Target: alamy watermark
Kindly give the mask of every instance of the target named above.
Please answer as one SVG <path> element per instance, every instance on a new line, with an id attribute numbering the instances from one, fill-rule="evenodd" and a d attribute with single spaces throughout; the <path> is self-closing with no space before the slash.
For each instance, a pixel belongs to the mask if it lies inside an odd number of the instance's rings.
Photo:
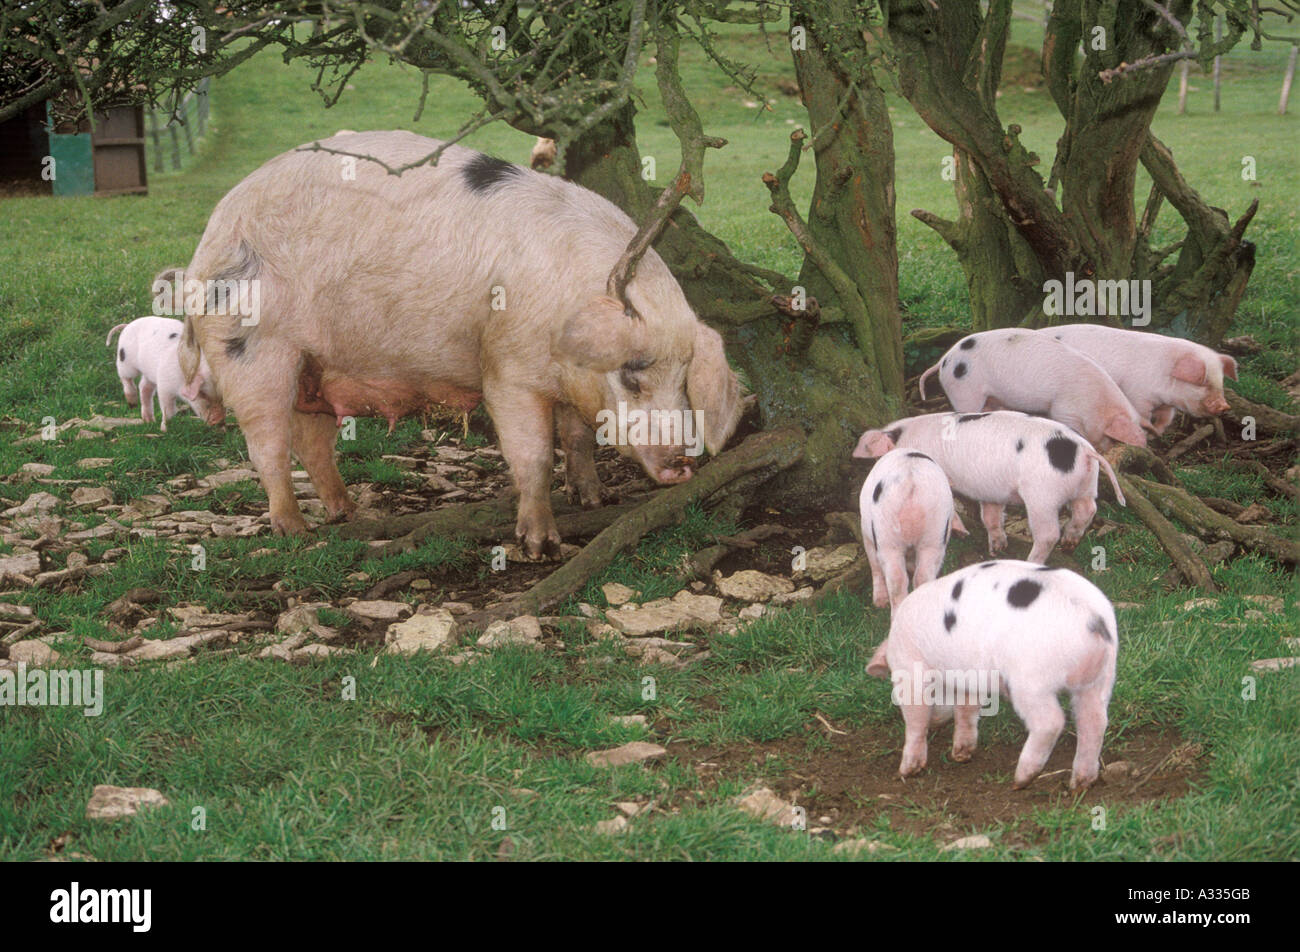
<path id="1" fill-rule="evenodd" d="M 104 692 L 103 688 L 104 674 L 103 669 L 84 669 L 72 670 L 37 668 L 28 670 L 25 662 L 18 662 L 16 670 L 0 670 L 0 706 L 63 706 L 82 707 L 84 716 L 99 716 L 103 710 Z"/>
<path id="2" fill-rule="evenodd" d="M 1000 695 L 1000 678 L 997 670 L 977 669 L 962 670 L 925 668 L 918 662 L 911 667 L 892 670 L 890 676 L 892 684 L 891 699 L 895 705 L 957 706 L 977 706 L 981 716 L 992 716 L 998 712 Z"/>
<path id="3" fill-rule="evenodd" d="M 704 450 L 702 431 L 702 410 L 629 409 L 624 401 L 618 401 L 617 410 L 603 409 L 596 413 L 596 441 L 598 445 L 671 446 L 683 445 L 685 456 L 698 457 Z"/>
<path id="4" fill-rule="evenodd" d="M 1087 278 L 1076 279 L 1073 272 L 1066 272 L 1065 281 L 1049 280 L 1044 283 L 1043 290 L 1046 296 L 1043 307 L 1044 314 L 1051 316 L 1088 316 L 1111 315 L 1132 317 L 1131 326 L 1140 327 L 1150 324 L 1152 291 L 1151 280 L 1099 280 Z"/>
<path id="5" fill-rule="evenodd" d="M 261 279 L 184 279 L 179 271 L 170 280 L 163 278 L 156 279 L 152 284 L 153 303 L 152 307 L 154 316 L 183 317 L 187 315 L 221 315 L 240 316 L 242 326 L 254 326 L 260 322 Z"/>

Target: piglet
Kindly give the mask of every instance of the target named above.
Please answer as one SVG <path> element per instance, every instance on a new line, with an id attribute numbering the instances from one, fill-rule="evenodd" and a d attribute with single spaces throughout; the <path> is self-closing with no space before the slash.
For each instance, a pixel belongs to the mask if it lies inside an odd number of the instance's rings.
<path id="1" fill-rule="evenodd" d="M 188 393 L 177 354 L 184 325 L 180 320 L 146 315 L 127 324 L 118 324 L 109 331 L 106 344 L 111 345 L 115 334 L 120 331 L 116 360 L 117 371 L 128 404 L 140 403 L 142 420 L 154 422 L 153 400 L 156 391 L 162 415 L 161 430 L 166 433 L 167 421 L 176 413 L 176 399 L 179 395 L 192 407 L 196 415 L 214 425 L 224 421 L 225 411 L 204 360 Z"/>
<path id="2" fill-rule="evenodd" d="M 1233 358 L 1191 341 L 1162 335 L 1089 324 L 1072 324 L 1042 329 L 1038 333 L 1059 341 L 1089 357 L 1106 371 L 1156 433 L 1164 433 L 1179 409 L 1193 417 L 1217 415 L 1230 408 L 1224 396 L 1224 377 L 1237 380 L 1237 364 Z"/>
<path id="3" fill-rule="evenodd" d="M 1144 419 L 1104 369 L 1088 357 L 1065 344 L 1031 330 L 1007 328 L 968 335 L 951 348 L 939 363 L 925 371 L 920 380 L 921 397 L 925 397 L 925 381 L 936 372 L 953 408 L 963 413 L 990 409 L 1009 409 L 1044 415 L 1067 425 L 1104 451 L 1111 440 L 1145 447 Z"/>
<path id="4" fill-rule="evenodd" d="M 1006 504 L 1025 504 L 1033 543 L 1028 561 L 1043 563 L 1062 535 L 1058 519 L 1061 506 L 1069 505 L 1072 516 L 1065 529 L 1063 547 L 1068 550 L 1078 544 L 1096 512 L 1096 498 L 1099 469 L 1104 469 L 1121 505 L 1126 504 L 1110 464 L 1087 441 L 1067 427 L 1046 419 L 1006 410 L 967 414 L 947 413 L 923 415 L 894 421 L 881 430 L 870 430 L 862 435 L 852 455 L 859 458 L 876 458 L 898 447 L 924 452 L 938 464 L 956 492 L 981 503 L 981 518 L 988 532 L 991 555 L 1006 549 L 1007 540 L 1003 525 Z"/>
<path id="5" fill-rule="evenodd" d="M 1041 772 L 1066 722 L 1057 694 L 1069 692 L 1078 736 L 1070 785 L 1073 790 L 1085 789 L 1097 779 L 1110 699 L 1116 677 L 1117 627 L 1112 605 L 1097 587 L 1073 572 L 1008 559 L 974 565 L 918 587 L 893 613 L 889 635 L 875 652 L 866 670 L 871 675 L 890 678 L 905 722 L 905 743 L 899 771 L 906 778 L 924 769 L 927 759 L 927 732 L 934 707 L 952 705 L 954 721 L 952 760 L 967 762 L 975 752 L 981 707 L 995 705 L 999 694 L 1007 695 L 1029 732 L 1015 771 L 1014 789 L 1024 789 Z"/>
<path id="6" fill-rule="evenodd" d="M 860 507 L 863 542 L 872 571 L 873 602 L 878 607 L 890 606 L 895 610 L 908 592 L 907 556 L 914 557 L 913 588 L 937 577 L 942 566 L 950 531 L 966 535 L 967 531 L 955 511 L 949 482 L 942 469 L 928 456 L 920 451 L 896 449 L 887 453 L 876 462 L 861 490 Z"/>

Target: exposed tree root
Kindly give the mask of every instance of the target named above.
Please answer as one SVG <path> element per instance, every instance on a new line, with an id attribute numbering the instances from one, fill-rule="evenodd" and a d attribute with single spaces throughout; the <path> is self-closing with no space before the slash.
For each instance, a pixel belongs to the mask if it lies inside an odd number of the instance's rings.
<path id="1" fill-rule="evenodd" d="M 1114 455 L 1107 455 L 1117 473 L 1149 474 L 1155 477 L 1158 481 L 1174 486 L 1179 482 L 1169 465 L 1147 448 L 1130 445 L 1122 445 Z"/>
<path id="2" fill-rule="evenodd" d="M 771 524 L 765 524 L 745 531 L 733 537 L 720 537 L 715 544 L 699 551 L 688 558 L 682 574 L 682 580 L 709 579 L 715 565 L 733 551 L 755 547 L 759 541 L 778 535 L 789 534 L 793 531 L 784 526 Z M 736 498 L 733 492 L 730 498 Z"/>
<path id="3" fill-rule="evenodd" d="M 689 481 L 660 491 L 650 499 L 622 515 L 600 533 L 578 554 L 531 588 L 503 602 L 467 616 L 463 623 L 470 629 L 483 628 L 492 621 L 512 618 L 522 614 L 539 614 L 576 592 L 592 577 L 605 569 L 621 554 L 631 549 L 648 533 L 675 523 L 688 506 L 694 504 L 715 504 L 741 486 L 752 487 L 751 475 L 762 473 L 767 478 L 799 461 L 803 454 L 804 434 L 796 427 L 754 434 L 737 447 L 714 460 Z"/>
<path id="4" fill-rule="evenodd" d="M 1271 489 L 1300 503 L 1300 487 L 1274 475 L 1261 464 L 1255 461 L 1239 461 L 1232 460 L 1223 462 L 1221 466 L 1232 471 L 1251 473 L 1259 476 Z"/>
<path id="5" fill-rule="evenodd" d="M 1120 475 L 1119 480 L 1128 502 L 1128 508 L 1150 529 L 1172 560 L 1174 565 L 1190 583 L 1208 592 L 1219 591 L 1206 564 L 1196 555 L 1182 538 L 1176 527 L 1166 519 L 1139 488 L 1138 481 L 1150 487 L 1162 485 Z"/>
<path id="6" fill-rule="evenodd" d="M 1176 443 L 1165 455 L 1166 461 L 1171 463 L 1187 453 L 1199 443 L 1215 432 L 1215 426 L 1211 424 L 1206 424 L 1197 428 L 1193 433 Z"/>
<path id="7" fill-rule="evenodd" d="M 1177 519 L 1201 536 L 1216 539 L 1227 539 L 1288 564 L 1300 564 L 1300 543 L 1286 539 L 1258 527 L 1242 525 L 1204 505 L 1201 501 L 1184 490 L 1132 476 L 1130 481 L 1144 493 L 1163 514 Z"/>
<path id="8" fill-rule="evenodd" d="M 1229 418 L 1239 421 L 1248 416 L 1255 420 L 1257 435 L 1279 435 L 1300 433 L 1300 416 L 1288 414 L 1265 405 L 1252 402 L 1243 397 L 1239 393 L 1225 388 L 1225 396 L 1230 408 L 1226 413 Z"/>

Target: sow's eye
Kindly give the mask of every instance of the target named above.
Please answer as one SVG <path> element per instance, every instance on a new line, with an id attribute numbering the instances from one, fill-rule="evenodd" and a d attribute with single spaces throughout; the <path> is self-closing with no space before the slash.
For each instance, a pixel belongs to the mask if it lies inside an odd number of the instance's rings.
<path id="1" fill-rule="evenodd" d="M 640 383 L 637 375 L 651 366 L 655 360 L 648 358 L 636 358 L 625 363 L 620 370 L 620 382 L 624 388 L 633 393 L 640 393 Z"/>

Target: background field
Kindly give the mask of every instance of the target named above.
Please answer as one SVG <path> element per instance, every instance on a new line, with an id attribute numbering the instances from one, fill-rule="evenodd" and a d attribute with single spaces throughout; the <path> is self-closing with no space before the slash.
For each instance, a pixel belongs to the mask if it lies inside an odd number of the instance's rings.
<path id="1" fill-rule="evenodd" d="M 1005 859 L 1294 859 L 1300 851 L 1300 670 L 1256 675 L 1249 661 L 1291 653 L 1280 640 L 1300 630 L 1294 575 L 1272 561 L 1242 554 L 1214 571 L 1224 597 L 1184 611 L 1195 590 L 1166 588 L 1164 555 L 1131 515 L 1108 505 L 1079 552 L 1105 547 L 1108 569 L 1062 560 L 1093 578 L 1120 607 L 1120 669 L 1105 757 L 1139 763 L 1148 779 L 1104 784 L 1077 801 L 1055 776 L 1013 795 L 1009 773 L 1024 732 L 1010 711 L 982 725 L 982 751 L 970 765 L 949 764 L 940 731 L 925 776 L 905 785 L 894 776 L 903 730 L 885 684 L 863 670 L 888 621 L 857 594 L 836 596 L 817 615 L 796 607 L 727 635 L 690 635 L 710 656 L 679 670 L 630 660 L 576 623 L 560 631 L 564 649 L 503 649 L 461 668 L 431 656 L 394 660 L 371 649 L 308 666 L 200 653 L 192 663 L 109 672 L 105 715 L 55 708 L 0 708 L 0 859 L 36 859 L 56 852 L 100 859 L 488 858 L 506 852 L 516 858 L 760 859 L 830 858 L 837 839 L 865 837 L 887 846 L 861 859 L 930 859 L 958 835 L 987 833 L 991 849 L 941 855 Z M 148 312 L 151 275 L 188 261 L 213 206 L 229 188 L 270 156 L 338 129 L 409 128 L 435 137 L 455 130 L 477 103 L 453 84 L 436 85 L 420 122 L 410 122 L 420 88 L 417 75 L 378 61 L 359 74 L 337 107 L 324 111 L 306 70 L 264 55 L 213 85 L 212 125 L 199 155 L 184 171 L 152 177 L 146 199 L 0 199 L 0 511 L 41 488 L 65 500 L 55 512 L 94 525 L 102 517 L 77 512 L 69 485 L 36 485 L 16 475 L 23 462 L 53 463 L 55 479 L 85 479 L 78 458 L 113 457 L 94 477 L 123 505 L 183 474 L 204 475 L 247 458 L 237 427 L 222 433 L 184 415 L 164 439 L 151 427 L 126 428 L 97 440 L 20 444 L 47 417 L 129 416 L 103 340 L 108 327 Z M 1211 114 L 1208 78 L 1194 75 L 1190 115 L 1174 117 L 1172 94 L 1154 125 L 1191 183 L 1235 218 L 1254 197 L 1262 206 L 1250 230 L 1260 258 L 1234 332 L 1254 335 L 1265 347 L 1242 362 L 1241 393 L 1296 413 L 1280 380 L 1296 369 L 1300 255 L 1296 117 L 1275 115 L 1285 50 L 1240 51 L 1227 58 L 1222 114 Z M 0 593 L 35 608 L 69 666 L 87 663 L 82 637 L 116 638 L 100 612 L 111 600 L 140 585 L 217 610 L 240 607 L 237 582 L 277 575 L 306 596 L 339 600 L 400 569 L 425 572 L 433 588 L 392 596 L 433 602 L 491 579 L 486 548 L 440 539 L 399 560 L 368 560 L 364 544 L 329 540 L 212 539 L 208 573 L 190 572 L 188 553 L 148 537 L 86 546 L 93 560 L 112 544 L 128 547 L 110 573 L 67 590 Z M 727 29 L 724 43 L 756 65 L 769 108 L 732 86 L 694 50 L 683 50 L 684 80 L 710 132 L 731 143 L 707 159 L 707 201 L 697 214 L 743 258 L 793 274 L 796 247 L 768 205 L 760 175 L 779 166 L 803 110 L 775 85 L 791 71 L 780 39 Z M 908 326 L 966 322 L 964 279 L 948 248 L 906 211 L 953 212 L 951 185 L 939 177 L 944 145 L 895 97 L 901 290 Z M 694 512 L 589 586 L 583 599 L 604 608 L 598 583 L 618 579 L 653 597 L 676 590 L 670 576 L 680 557 L 735 529 Z M 1026 146 L 1050 157 L 1060 124 L 1023 48 L 1012 48 L 1000 108 L 1004 122 L 1020 122 Z M 400 487 L 406 477 L 378 457 L 421 448 L 419 423 L 406 421 L 390 437 L 378 421 L 364 419 L 341 464 L 348 482 Z M 1295 535 L 1297 507 L 1201 457 L 1178 472 L 1194 490 L 1269 507 L 1277 530 Z M 174 805 L 110 826 L 85 820 L 84 806 L 95 783 L 159 788 Z M 737 811 L 734 799 L 759 780 L 806 807 L 817 835 L 778 828 Z M 666 178 L 679 154 L 647 72 L 637 137 Z M 581 754 L 641 737 L 667 744 L 670 757 L 654 767 L 591 768 Z M 241 483 L 192 504 L 222 512 L 260 513 L 266 502 L 257 484 Z M 497 125 L 471 136 L 471 146 L 526 162 L 531 139 Z M 618 837 L 593 831 L 620 800 L 652 804 Z M 788 545 L 771 544 L 744 563 L 788 574 Z M 980 560 L 980 535 L 950 548 L 948 568 Z M 1074 745 L 1068 730 L 1047 769 L 1066 766 Z M 650 729 L 614 725 L 611 715 L 646 714 Z M 1037 27 L 1017 20 L 1014 42 L 1033 47 Z M 1258 181 L 1242 181 L 1242 157 L 1256 158 Z M 191 830 L 193 807 L 207 810 L 207 831 Z M 357 679 L 357 700 L 339 699 L 347 676 Z M 795 198 L 806 202 L 812 179 L 801 173 Z M 493 808 L 504 807 L 508 830 L 493 829 Z M 825 527 L 809 524 L 802 545 L 817 542 Z M 1257 678 L 1254 700 L 1242 699 L 1245 676 Z M 146 635 L 165 638 L 177 625 L 163 621 Z M 656 678 L 656 698 L 643 700 L 644 677 Z"/>

